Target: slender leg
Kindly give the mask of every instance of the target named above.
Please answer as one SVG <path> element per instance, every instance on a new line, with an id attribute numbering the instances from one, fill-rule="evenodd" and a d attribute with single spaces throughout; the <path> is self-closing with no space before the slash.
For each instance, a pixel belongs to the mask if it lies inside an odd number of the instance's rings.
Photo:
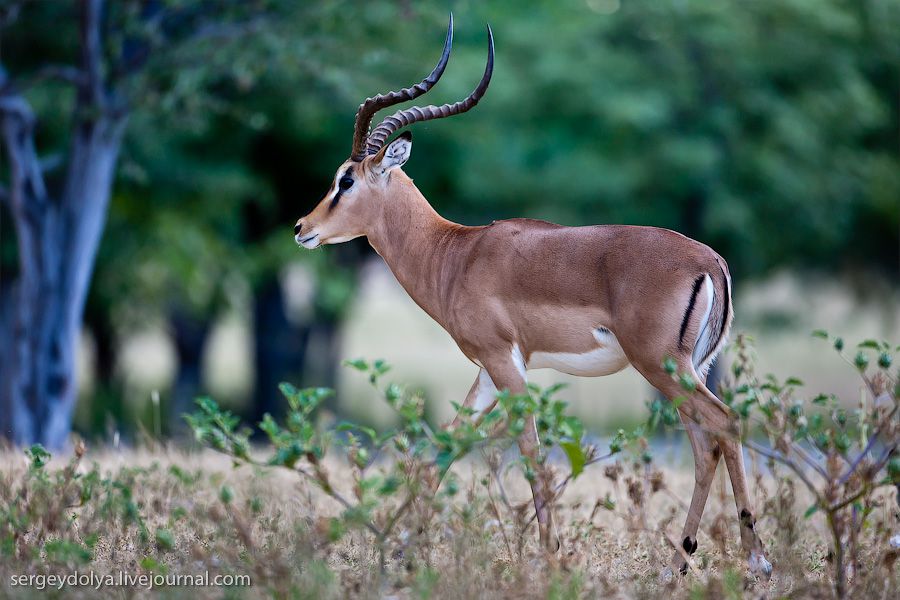
<path id="1" fill-rule="evenodd" d="M 462 405 L 463 408 L 471 408 L 476 411 L 476 415 L 482 411 L 490 407 L 496 398 L 497 390 L 485 369 L 480 369 L 479 373 L 469 391 Z M 446 427 L 449 429 L 455 428 L 465 417 L 459 411 L 453 419 Z"/>
<path id="2" fill-rule="evenodd" d="M 686 554 L 691 555 L 696 551 L 697 545 L 696 537 L 701 519 L 719 460 L 721 452 L 718 444 L 714 438 L 693 421 L 681 414 L 692 448 L 695 465 L 695 483 L 690 505 L 682 533 L 679 539 Z M 670 579 L 675 572 L 686 574 L 688 565 L 681 552 L 676 551 L 670 563 L 670 567 L 664 574 L 664 579 Z"/>
<path id="3" fill-rule="evenodd" d="M 768 578 L 772 571 L 772 564 L 767 560 L 763 545 L 755 530 L 755 522 L 743 458 L 743 449 L 740 440 L 730 434 L 731 417 L 727 426 L 712 424 L 707 427 L 707 431 L 724 432 L 720 435 L 716 435 L 731 481 L 740 524 L 740 535 L 744 552 L 747 557 L 750 570 L 754 573 Z M 707 387 L 698 385 L 696 393 L 710 406 L 723 405 Z"/>
<path id="4" fill-rule="evenodd" d="M 752 511 L 749 489 L 744 466 L 742 446 L 740 441 L 732 439 L 720 440 L 720 444 L 723 449 L 724 458 L 732 484 L 733 493 L 740 522 L 740 533 L 743 551 L 748 558 L 749 569 L 753 572 L 768 578 L 772 571 L 772 565 L 766 558 L 764 547 L 755 529 L 755 517 Z"/>
<path id="5" fill-rule="evenodd" d="M 560 547 L 560 542 L 553 524 L 549 501 L 551 497 L 550 478 L 545 468 L 539 464 L 539 441 L 534 417 L 532 417 L 519 438 L 518 443 L 521 454 L 529 460 L 531 464 L 536 466 L 534 480 L 530 481 L 538 525 L 541 544 L 547 552 L 556 553 Z M 505 389 L 514 394 L 526 393 L 526 387 L 523 370 L 513 362 L 511 354 L 510 357 L 484 363 L 490 378 L 498 389 Z"/>
<path id="6" fill-rule="evenodd" d="M 482 411 L 491 406 L 496 397 L 497 391 L 492 382 L 485 369 L 480 369 L 479 373 L 472 385 L 463 402 L 461 408 L 472 408 L 478 411 Z M 466 417 L 459 410 L 450 423 L 443 426 L 446 429 L 452 430 L 460 424 Z M 429 488 L 432 494 L 436 493 L 442 481 L 443 476 L 436 476 L 429 482 Z M 434 473 L 438 473 L 437 468 Z"/>
<path id="7" fill-rule="evenodd" d="M 771 564 L 766 560 L 763 546 L 754 528 L 755 524 L 750 501 L 750 496 L 744 469 L 741 442 L 733 436 L 734 417 L 730 409 L 702 384 L 698 383 L 693 393 L 686 393 L 661 367 L 648 363 L 632 362 L 637 369 L 670 400 L 680 396 L 686 399 L 678 408 L 684 418 L 690 419 L 706 438 L 702 446 L 716 447 L 710 441 L 715 440 L 727 467 L 731 480 L 741 525 L 742 548 L 747 556 L 751 571 L 767 577 L 771 574 Z M 700 476 L 706 467 L 714 473 L 715 465 L 703 467 L 698 461 L 695 465 L 696 485 L 684 531 L 692 533 L 690 545 L 693 549 L 696 531 L 712 478 L 712 473 L 708 474 L 711 481 L 706 481 Z M 678 369 L 693 373 L 690 357 L 683 357 Z M 692 447 L 697 462 L 697 449 L 695 439 L 696 435 L 692 435 Z M 681 541 L 687 544 L 687 534 Z M 692 524 L 696 518 L 697 525 Z"/>

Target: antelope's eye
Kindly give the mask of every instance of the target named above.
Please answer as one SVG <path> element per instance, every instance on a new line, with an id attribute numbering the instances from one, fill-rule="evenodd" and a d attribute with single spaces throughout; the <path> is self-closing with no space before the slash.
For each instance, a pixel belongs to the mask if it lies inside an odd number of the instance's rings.
<path id="1" fill-rule="evenodd" d="M 354 181 L 351 177 L 342 177 L 339 182 L 339 188 L 342 190 L 347 190 L 353 185 Z"/>

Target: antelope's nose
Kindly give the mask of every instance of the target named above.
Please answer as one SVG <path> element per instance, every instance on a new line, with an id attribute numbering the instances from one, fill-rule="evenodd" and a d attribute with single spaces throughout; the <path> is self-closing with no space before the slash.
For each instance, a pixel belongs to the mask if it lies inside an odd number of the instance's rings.
<path id="1" fill-rule="evenodd" d="M 294 230 L 295 235 L 299 235 L 302 229 L 302 222 L 297 221 L 299 222 L 295 225 Z"/>

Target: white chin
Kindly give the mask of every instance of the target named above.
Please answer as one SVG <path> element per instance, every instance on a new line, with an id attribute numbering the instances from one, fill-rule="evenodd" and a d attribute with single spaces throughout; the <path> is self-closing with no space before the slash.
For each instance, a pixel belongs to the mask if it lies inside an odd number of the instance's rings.
<path id="1" fill-rule="evenodd" d="M 307 249 L 313 249 L 317 248 L 320 244 L 320 237 L 317 235 L 311 239 L 303 241 L 297 240 L 300 245 Z"/>

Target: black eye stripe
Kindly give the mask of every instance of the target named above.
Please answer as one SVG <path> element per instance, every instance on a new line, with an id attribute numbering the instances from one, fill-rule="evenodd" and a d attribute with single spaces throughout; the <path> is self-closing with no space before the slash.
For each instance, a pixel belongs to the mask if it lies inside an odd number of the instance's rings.
<path id="1" fill-rule="evenodd" d="M 352 187 L 353 181 L 352 176 L 351 178 L 352 169 L 348 168 L 347 170 L 338 182 L 338 188 L 336 193 L 329 206 L 329 211 L 334 209 L 338 203 L 338 202 L 345 191 Z M 344 186 L 344 183 L 349 180 L 349 185 Z"/>
<path id="2" fill-rule="evenodd" d="M 332 200 L 329 206 L 329 210 L 333 210 L 336 206 L 338 202 L 344 191 L 345 190 L 339 189 Z"/>

